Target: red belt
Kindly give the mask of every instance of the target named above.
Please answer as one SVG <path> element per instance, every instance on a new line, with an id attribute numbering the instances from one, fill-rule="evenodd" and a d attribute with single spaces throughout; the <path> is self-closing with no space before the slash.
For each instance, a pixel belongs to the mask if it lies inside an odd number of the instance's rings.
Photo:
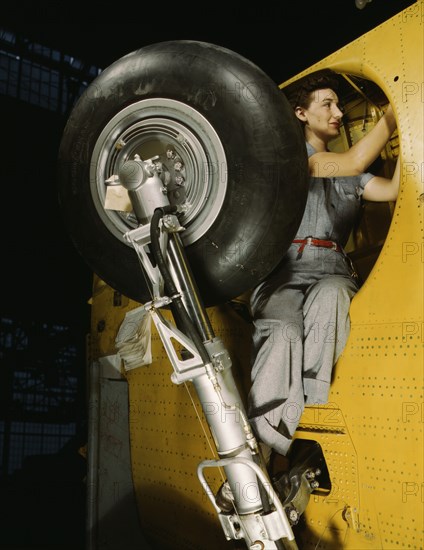
<path id="1" fill-rule="evenodd" d="M 333 241 L 327 240 L 323 240 L 311 237 L 308 237 L 304 239 L 297 239 L 293 240 L 293 243 L 301 245 L 298 250 L 298 254 L 301 255 L 306 245 L 307 245 L 332 249 L 338 252 L 343 253 L 342 247 L 337 243 Z"/>
<path id="2" fill-rule="evenodd" d="M 308 237 L 304 239 L 297 239 L 293 240 L 293 244 L 300 244 L 298 251 L 297 259 L 301 258 L 303 251 L 306 245 L 325 248 L 332 249 L 342 254 L 348 263 L 352 271 L 352 277 L 359 278 L 351 259 L 345 252 L 341 246 L 337 243 L 333 241 L 328 240 L 324 240 L 311 237 Z"/>

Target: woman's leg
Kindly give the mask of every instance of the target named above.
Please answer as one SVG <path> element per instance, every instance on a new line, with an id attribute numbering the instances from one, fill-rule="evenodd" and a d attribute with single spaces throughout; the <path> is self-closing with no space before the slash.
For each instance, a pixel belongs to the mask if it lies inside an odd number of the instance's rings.
<path id="1" fill-rule="evenodd" d="M 345 346 L 350 330 L 350 324 L 349 311 L 351 300 L 358 288 L 353 279 L 339 275 L 329 275 L 309 287 L 305 294 L 304 313 L 304 359 L 303 370 L 306 404 L 318 404 L 327 402 L 332 370 Z"/>
<path id="2" fill-rule="evenodd" d="M 265 298 L 260 292 L 255 294 L 251 304 L 254 321 L 252 356 L 251 388 L 248 398 L 248 416 L 258 439 L 281 454 L 286 454 L 291 442 L 291 437 L 297 426 L 304 404 L 302 377 L 303 351 L 303 293 L 300 289 L 286 288 L 276 290 Z"/>

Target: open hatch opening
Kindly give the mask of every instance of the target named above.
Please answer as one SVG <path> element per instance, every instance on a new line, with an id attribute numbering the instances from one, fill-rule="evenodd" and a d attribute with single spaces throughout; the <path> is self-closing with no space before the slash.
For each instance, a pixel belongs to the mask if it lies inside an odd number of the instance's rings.
<path id="1" fill-rule="evenodd" d="M 371 130 L 383 114 L 389 103 L 385 94 L 375 83 L 367 79 L 343 73 L 340 73 L 343 78 L 338 93 L 340 101 L 344 108 L 343 124 L 341 128 L 340 136 L 330 143 L 330 149 L 334 151 L 343 151 L 349 148 Z M 363 284 L 370 273 L 383 247 L 391 222 L 396 202 L 372 202 L 364 200 L 361 209 L 361 214 L 357 224 L 351 233 L 349 240 L 346 246 L 346 251 L 354 263 L 359 276 L 360 284 Z M 377 176 L 391 178 L 395 168 L 396 160 L 399 154 L 399 144 L 398 131 L 396 130 L 379 157 L 367 170 Z"/>

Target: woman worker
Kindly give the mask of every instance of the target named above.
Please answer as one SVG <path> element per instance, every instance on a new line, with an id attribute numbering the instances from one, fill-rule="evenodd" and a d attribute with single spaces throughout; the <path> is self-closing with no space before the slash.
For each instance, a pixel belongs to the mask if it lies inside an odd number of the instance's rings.
<path id="1" fill-rule="evenodd" d="M 322 404 L 327 402 L 332 370 L 346 343 L 350 331 L 349 310 L 351 299 L 358 290 L 356 275 L 344 251 L 344 247 L 359 216 L 361 201 L 396 201 L 399 184 L 399 167 L 397 162 L 392 180 L 366 173 L 366 170 L 377 158 L 396 128 L 394 113 L 390 105 L 372 130 L 344 153 L 329 152 L 328 143 L 338 136 L 343 115 L 339 106 L 337 75 L 331 71 L 324 70 L 308 75 L 287 89 L 286 94 L 303 128 L 309 161 L 310 184 L 305 211 L 295 238 L 283 260 L 264 282 L 254 289 L 251 298 L 251 308 L 254 320 L 251 388 L 248 398 L 248 415 L 255 434 L 262 445 L 264 456 L 268 461 L 272 449 L 283 456 L 287 453 L 305 405 Z"/>

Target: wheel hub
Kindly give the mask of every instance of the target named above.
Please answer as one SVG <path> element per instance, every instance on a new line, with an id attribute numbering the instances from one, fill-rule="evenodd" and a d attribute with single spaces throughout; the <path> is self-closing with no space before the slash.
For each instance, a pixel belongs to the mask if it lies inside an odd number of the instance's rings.
<path id="1" fill-rule="evenodd" d="M 101 133 L 93 150 L 90 174 L 91 192 L 96 209 L 109 231 L 124 242 L 123 235 L 138 224 L 133 212 L 123 208 L 114 210 L 105 208 L 107 189 L 109 185 L 119 185 L 118 173 L 126 162 L 135 158 L 150 159 L 154 170 L 162 181 L 164 191 L 172 205 L 179 205 L 182 212 L 180 222 L 185 228 L 183 240 L 186 245 L 196 241 L 207 231 L 218 215 L 225 197 L 227 181 L 226 159 L 223 146 L 211 124 L 197 111 L 184 103 L 164 98 L 142 100 L 125 108 L 112 118 Z"/>

